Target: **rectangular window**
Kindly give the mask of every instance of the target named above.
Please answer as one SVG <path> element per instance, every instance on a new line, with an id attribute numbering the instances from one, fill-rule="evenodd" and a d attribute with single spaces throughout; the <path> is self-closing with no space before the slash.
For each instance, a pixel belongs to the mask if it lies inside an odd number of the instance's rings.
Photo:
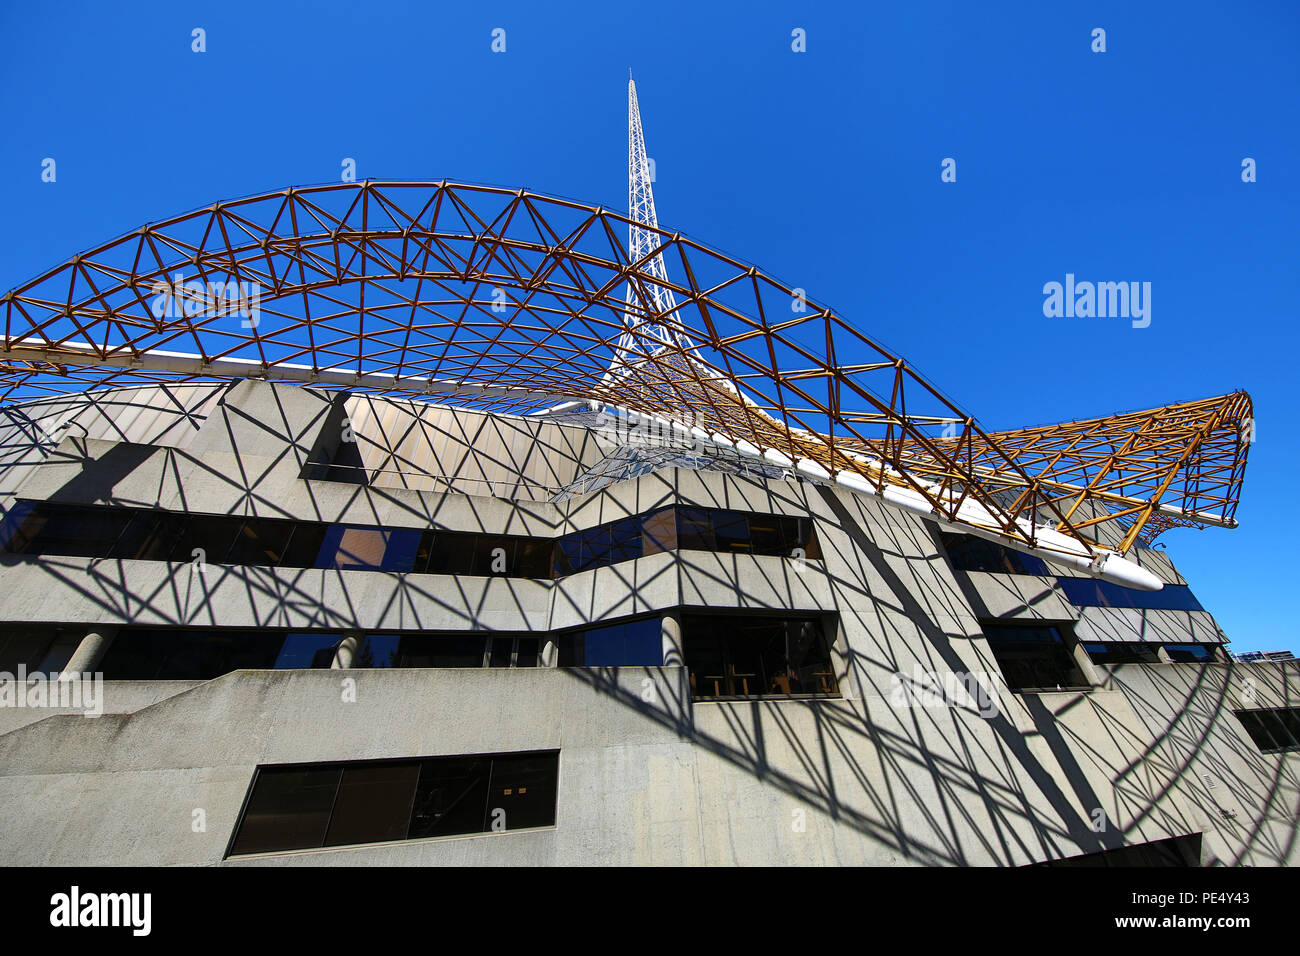
<path id="1" fill-rule="evenodd" d="M 638 558 L 643 555 L 641 520 L 635 517 L 629 517 L 610 524 L 610 545 L 609 560 L 611 564 Z"/>
<path id="2" fill-rule="evenodd" d="M 1075 660 L 1072 651 L 1073 637 L 1061 633 L 1068 625 L 1025 625 L 988 622 L 981 626 L 1009 687 L 1015 692 L 1035 692 L 1065 690 L 1088 690 L 1091 685 Z"/>
<path id="3" fill-rule="evenodd" d="M 747 515 L 735 512 L 716 511 L 712 515 L 713 532 L 716 550 L 727 553 L 751 553 L 749 521 Z"/>
<path id="4" fill-rule="evenodd" d="M 118 539 L 122 535 L 131 516 L 129 511 L 112 511 L 108 509 L 43 503 L 25 503 L 10 510 L 14 528 L 6 548 L 12 553 L 35 554 L 51 554 L 74 557 L 106 557 L 111 553 Z"/>
<path id="5" fill-rule="evenodd" d="M 510 668 L 514 641 L 513 638 L 494 637 L 490 639 L 489 666 L 493 668 Z"/>
<path id="6" fill-rule="evenodd" d="M 341 765 L 311 767 L 267 767 L 258 769 L 232 844 L 230 855 L 282 851 L 323 846 L 342 771 Z"/>
<path id="7" fill-rule="evenodd" d="M 540 639 L 536 637 L 521 637 L 517 639 L 516 667 L 535 667 L 539 666 Z"/>
<path id="8" fill-rule="evenodd" d="M 646 555 L 678 550 L 676 510 L 672 508 L 667 508 L 646 516 L 642 520 L 642 553 Z"/>
<path id="9" fill-rule="evenodd" d="M 1261 753 L 1277 753 L 1300 750 L 1300 708 L 1273 708 L 1268 709 L 1233 711 Z"/>
<path id="10" fill-rule="evenodd" d="M 1171 661 L 1179 663 L 1208 663 L 1217 660 L 1216 645 L 1186 643 L 1164 644 L 1163 648 Z"/>
<path id="11" fill-rule="evenodd" d="M 229 856 L 365 844 L 551 826 L 555 825 L 558 782 L 558 750 L 526 753 L 475 755 L 329 764 L 258 767 L 231 843 Z"/>
<path id="12" fill-rule="evenodd" d="M 447 636 L 437 635 L 410 635 L 401 637 L 393 666 L 403 668 L 450 668 L 483 667 L 485 662 L 486 638 L 480 635 Z"/>
<path id="13" fill-rule="evenodd" d="M 238 669 L 274 669 L 286 639 L 282 632 L 232 631 L 181 631 L 162 629 L 123 630 L 114 637 L 99 667 L 106 680 L 209 680 Z"/>
<path id="14" fill-rule="evenodd" d="M 1204 610 L 1187 586 L 1165 584 L 1160 591 L 1144 591 L 1090 578 L 1057 577 L 1057 583 L 1072 604 L 1082 607 L 1100 607 L 1199 611 Z"/>
<path id="15" fill-rule="evenodd" d="M 253 566 L 278 566 L 286 553 L 295 526 L 287 522 L 251 518 L 244 521 L 235 537 L 234 543 L 225 560 L 230 564 Z"/>
<path id="16" fill-rule="evenodd" d="M 279 566 L 290 568 L 308 568 L 313 567 L 323 545 L 328 525 L 311 522 L 285 522 L 289 527 L 291 532 L 283 549 Z"/>
<path id="17" fill-rule="evenodd" d="M 559 667 L 594 667 L 657 667 L 662 665 L 662 624 L 660 618 L 656 617 L 565 633 L 559 636 Z"/>
<path id="18" fill-rule="evenodd" d="M 1150 664 L 1161 663 L 1157 645 L 1135 642 L 1105 642 L 1101 643 L 1087 643 L 1083 645 L 1091 660 L 1096 663 L 1109 664 L 1124 664 L 1135 663 Z"/>
<path id="19" fill-rule="evenodd" d="M 838 685 L 823 622 L 817 618 L 775 618 L 747 615 L 694 614 L 683 617 L 683 645 L 693 698 L 702 700 L 766 697 L 822 697 L 838 695 Z"/>
<path id="20" fill-rule="evenodd" d="M 353 526 L 331 525 L 326 533 L 315 567 L 342 570 L 364 570 L 409 571 L 413 569 L 417 550 L 420 544 L 422 532 L 415 529 L 383 529 Z"/>
<path id="21" fill-rule="evenodd" d="M 323 845 L 334 846 L 405 840 L 408 831 L 420 768 L 416 763 L 379 762 L 344 767 Z"/>
<path id="22" fill-rule="evenodd" d="M 714 533 L 711 513 L 705 509 L 679 506 L 676 510 L 677 518 L 677 547 L 682 550 L 692 550 L 713 551 L 718 550 Z"/>
<path id="23" fill-rule="evenodd" d="M 962 571 L 1018 574 L 1044 576 L 1049 574 L 1047 564 L 1040 558 L 1008 548 L 974 535 L 943 532 L 941 538 L 953 567 Z"/>
<path id="24" fill-rule="evenodd" d="M 170 561 L 183 563 L 195 560 L 210 564 L 223 564 L 235 540 L 239 528 L 240 520 L 217 516 L 197 515 L 180 516 L 176 527 L 177 539 L 170 556 Z"/>
<path id="25" fill-rule="evenodd" d="M 672 507 L 552 538 L 348 525 L 270 518 L 175 513 L 129 508 L 67 505 L 48 502 L 18 502 L 5 512 L 0 527 L 0 549 L 6 553 L 220 564 L 269 567 L 552 578 L 632 560 L 645 555 L 681 549 L 767 555 L 819 560 L 821 556 L 812 519 L 688 507 Z"/>
<path id="26" fill-rule="evenodd" d="M 109 645 L 100 667 L 107 680 L 211 680 L 237 669 L 326 669 L 331 668 L 343 636 L 337 632 L 291 632 L 275 629 L 253 631 L 212 629 L 183 630 L 159 628 L 134 628 L 120 630 Z M 536 634 L 492 636 L 488 651 L 488 635 L 482 632 L 368 634 L 362 637 L 351 665 L 355 668 L 395 668 L 538 667 L 541 641 Z M 47 627 L 24 631 L 0 627 L 0 664 L 9 659 L 11 673 L 21 661 L 32 671 L 49 656 L 49 650 L 58 636 L 60 647 L 67 647 L 64 662 L 87 632 L 85 628 L 63 632 Z"/>
<path id="27" fill-rule="evenodd" d="M 110 554 L 112 558 L 131 560 L 166 560 L 174 541 L 164 541 L 159 533 L 163 520 L 162 515 L 145 512 L 140 512 L 131 517 L 122 534 L 116 542 Z"/>
<path id="28" fill-rule="evenodd" d="M 329 669 L 332 663 L 342 636 L 337 633 L 329 634 L 307 633 L 291 633 L 286 636 L 274 665 L 275 669 Z"/>

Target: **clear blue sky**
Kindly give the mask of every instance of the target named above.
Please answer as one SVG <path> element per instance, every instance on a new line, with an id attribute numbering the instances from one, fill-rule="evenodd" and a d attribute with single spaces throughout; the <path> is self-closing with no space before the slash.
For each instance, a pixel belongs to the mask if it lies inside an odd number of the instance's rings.
<path id="1" fill-rule="evenodd" d="M 8 289 L 85 249 L 149 222 L 231 197 L 338 179 L 342 157 L 356 158 L 359 178 L 448 179 L 516 186 L 625 209 L 627 68 L 637 75 L 661 223 L 761 267 L 833 307 L 900 353 L 992 429 L 1113 413 L 1247 388 L 1255 398 L 1258 428 L 1235 530 L 1173 531 L 1162 538 L 1199 596 L 1240 649 L 1299 649 L 1292 519 L 1282 508 L 1296 497 L 1296 315 L 1300 281 L 1300 7 L 1295 2 L 1149 3 L 590 3 L 266 3 L 4 4 L 0 20 L 7 51 L 0 61 L 0 289 Z M 1151 281 L 1152 325 L 1141 330 L 1120 319 L 1045 319 L 1042 286 L 1070 272 L 1082 279 Z M 957 183 L 939 181 L 944 157 L 957 159 Z M 57 183 L 40 182 L 43 158 L 57 159 Z M 207 30 L 207 53 L 191 53 L 192 28 Z M 1241 182 L 1242 158 L 1256 159 L 1258 182 Z M 489 50 L 494 27 L 506 29 L 506 54 Z M 791 52 L 791 30 L 806 30 L 807 53 Z M 1107 52 L 1093 54 L 1091 31 L 1105 28 Z"/>

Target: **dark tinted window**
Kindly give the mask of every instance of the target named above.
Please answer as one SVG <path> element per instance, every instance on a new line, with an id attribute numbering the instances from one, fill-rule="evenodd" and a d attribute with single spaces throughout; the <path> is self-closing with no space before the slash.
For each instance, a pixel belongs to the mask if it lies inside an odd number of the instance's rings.
<path id="1" fill-rule="evenodd" d="M 641 516 L 630 516 L 554 539 L 291 521 L 284 519 L 169 513 L 127 508 L 89 507 L 43 502 L 18 502 L 8 510 L 0 527 L 0 546 L 9 553 L 152 560 L 295 568 L 509 576 L 539 578 L 562 576 L 679 548 L 817 559 L 821 557 L 812 519 L 694 508 L 667 508 Z"/>
<path id="2" fill-rule="evenodd" d="M 226 557 L 234 543 L 239 527 L 239 520 L 216 516 L 188 515 L 177 522 L 178 541 L 171 551 L 170 560 L 183 563 L 193 561 L 215 564 L 225 563 Z"/>
<path id="3" fill-rule="evenodd" d="M 342 770 L 339 766 L 317 767 L 265 767 L 258 770 L 231 849 L 232 855 L 319 847 L 323 845 Z"/>
<path id="4" fill-rule="evenodd" d="M 839 693 L 829 646 L 821 620 L 814 618 L 774 618 L 738 615 L 688 615 L 683 618 L 683 644 L 693 697 L 698 699 L 785 696 L 831 696 Z"/>
<path id="5" fill-rule="evenodd" d="M 712 551 L 717 550 L 716 540 L 713 531 L 713 525 L 710 513 L 704 509 L 685 507 L 678 507 L 677 512 L 677 541 L 679 549 Z"/>
<path id="6" fill-rule="evenodd" d="M 232 842 L 231 855 L 383 842 L 555 825 L 559 751 L 519 754 L 475 755 L 303 766 L 259 768 Z"/>
<path id="7" fill-rule="evenodd" d="M 555 825 L 556 791 L 556 776 L 557 754 L 516 754 L 493 758 L 487 808 L 487 828 L 492 829 L 520 829 Z"/>
<path id="8" fill-rule="evenodd" d="M 400 640 L 394 666 L 407 668 L 420 667 L 436 667 L 447 668 L 484 666 L 485 636 L 404 635 Z"/>
<path id="9" fill-rule="evenodd" d="M 1165 644 L 1164 648 L 1171 661 L 1187 663 L 1204 663 L 1213 661 L 1217 659 L 1215 645 L 1180 643 L 1178 644 Z"/>
<path id="10" fill-rule="evenodd" d="M 402 840 L 406 838 L 420 770 L 419 763 L 382 763 L 347 766 L 343 771 L 324 844 L 331 846 Z"/>
<path id="11" fill-rule="evenodd" d="M 23 528 L 34 511 L 35 507 L 32 503 L 19 501 L 4 511 L 3 516 L 0 520 L 0 548 L 7 553 L 29 553 L 27 549 L 30 543 L 31 531 L 24 532 Z"/>
<path id="12" fill-rule="evenodd" d="M 1043 576 L 1049 573 L 1046 563 L 1038 557 L 1019 552 L 974 535 L 945 533 L 941 537 L 954 568 L 964 571 L 1023 574 Z"/>
<path id="13" fill-rule="evenodd" d="M 399 666 L 398 650 L 401 638 L 396 635 L 367 635 L 361 643 L 354 660 L 354 668 L 385 668 Z"/>
<path id="14" fill-rule="evenodd" d="M 459 757 L 424 761 L 421 767 L 409 833 L 411 839 L 484 831 L 492 760 L 487 757 Z"/>
<path id="15" fill-rule="evenodd" d="M 271 669 L 275 666 L 285 639 L 283 633 L 228 631 L 183 631 L 151 629 L 121 631 L 114 637 L 99 667 L 106 680 L 209 680 L 238 669 Z"/>
<path id="16" fill-rule="evenodd" d="M 517 644 L 516 667 L 535 667 L 539 665 L 540 639 L 535 637 L 520 637 Z"/>
<path id="17" fill-rule="evenodd" d="M 113 558 L 133 560 L 166 560 L 175 540 L 166 540 L 159 532 L 164 519 L 160 514 L 144 512 L 131 516 L 122 533 L 118 538 L 110 554 Z"/>
<path id="18" fill-rule="evenodd" d="M 643 552 L 642 547 L 642 520 L 633 516 L 621 520 L 610 525 L 609 563 L 616 563 L 641 557 Z"/>
<path id="19" fill-rule="evenodd" d="M 15 553 L 39 554 L 43 553 L 79 557 L 107 557 L 124 531 L 131 515 L 126 512 L 114 512 L 107 509 L 40 503 L 12 509 L 13 532 L 8 543 L 8 550 Z"/>
<path id="20" fill-rule="evenodd" d="M 491 639 L 489 666 L 495 668 L 504 668 L 511 666 L 512 652 L 514 642 L 513 638 L 505 638 L 497 637 Z"/>
<path id="21" fill-rule="evenodd" d="M 1261 752 L 1282 752 L 1300 749 L 1300 709 L 1292 708 L 1275 708 L 1269 709 L 1234 711 L 1234 713 Z"/>
<path id="22" fill-rule="evenodd" d="M 746 515 L 734 512 L 712 512 L 712 518 L 715 546 L 718 551 L 736 553 L 750 553 L 750 544 L 749 520 Z"/>
<path id="23" fill-rule="evenodd" d="M 278 566 L 286 552 L 294 526 L 287 522 L 249 519 L 244 521 L 235 537 L 233 545 L 225 559 L 229 564 L 259 566 Z"/>
<path id="24" fill-rule="evenodd" d="M 1056 625 L 1014 625 L 984 623 L 983 630 L 1008 685 L 1013 691 L 1043 691 L 1073 689 L 1087 689 L 1091 686 L 1075 661 L 1069 643 Z"/>
<path id="25" fill-rule="evenodd" d="M 675 509 L 668 508 L 645 516 L 642 520 L 642 554 L 650 554 L 678 550 L 677 528 L 677 519 Z"/>
<path id="26" fill-rule="evenodd" d="M 1161 662 L 1158 651 L 1158 645 L 1133 642 L 1129 643 L 1088 643 L 1083 645 L 1091 660 L 1097 663 L 1111 664 L 1144 663 L 1148 664 Z"/>
<path id="27" fill-rule="evenodd" d="M 325 541 L 328 525 L 310 522 L 300 522 L 292 524 L 292 533 L 285 548 L 281 566 L 296 568 L 310 568 L 315 566 Z"/>

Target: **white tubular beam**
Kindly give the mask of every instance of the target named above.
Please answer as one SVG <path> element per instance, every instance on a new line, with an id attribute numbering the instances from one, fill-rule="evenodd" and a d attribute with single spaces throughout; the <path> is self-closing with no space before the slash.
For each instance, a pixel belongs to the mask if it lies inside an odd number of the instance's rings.
<path id="1" fill-rule="evenodd" d="M 471 384 L 451 379 L 436 379 L 417 377 L 399 377 L 383 373 L 365 373 L 344 369 L 318 369 L 290 363 L 277 363 L 266 366 L 255 360 L 228 358 L 206 361 L 199 355 L 151 349 L 136 356 L 129 353 L 112 353 L 103 357 L 96 348 L 86 343 L 65 342 L 56 347 L 25 340 L 7 349 L 0 349 L 0 360 L 132 369 L 231 379 L 253 377 L 294 383 L 397 390 L 449 397 L 469 396 L 486 397 L 534 398 L 554 402 L 575 399 L 571 396 L 537 390 Z"/>

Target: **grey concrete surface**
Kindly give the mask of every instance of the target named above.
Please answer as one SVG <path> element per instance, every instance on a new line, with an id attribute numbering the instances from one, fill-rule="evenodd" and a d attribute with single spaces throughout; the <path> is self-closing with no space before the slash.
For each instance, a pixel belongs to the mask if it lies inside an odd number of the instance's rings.
<path id="1" fill-rule="evenodd" d="M 549 489 L 608 452 L 606 440 L 566 426 L 407 407 L 248 380 L 214 395 L 194 391 L 171 412 L 113 432 L 103 423 L 126 414 L 106 398 L 87 408 L 45 408 L 41 416 L 94 415 L 96 428 L 22 452 L 22 420 L 6 419 L 0 473 L 11 498 L 552 537 L 677 503 L 813 518 L 821 553 L 816 560 L 683 551 L 656 554 L 554 580 L 264 568 L 8 555 L 0 558 L 0 623 L 13 629 L 53 623 L 90 629 L 148 625 L 384 631 L 549 631 L 641 615 L 678 616 L 697 610 L 795 611 L 831 614 L 840 699 L 690 703 L 684 668 L 557 669 L 553 642 L 536 669 L 239 671 L 208 682 L 108 682 L 104 717 L 0 708 L 0 864 L 354 865 L 597 864 L 764 864 L 1014 865 L 1202 832 L 1205 863 L 1268 865 L 1295 863 L 1298 754 L 1260 754 L 1232 710 L 1296 702 L 1300 676 L 1294 664 L 1163 664 L 1089 668 L 1097 685 L 1090 691 L 1016 695 L 1007 688 L 980 621 L 1025 619 L 1070 625 L 1080 640 L 1220 643 L 1226 638 L 1209 613 L 1074 607 L 1050 578 L 953 571 L 932 522 L 848 492 L 807 482 L 668 468 L 560 501 Z M 225 851 L 257 765 L 547 749 L 561 751 L 557 821 L 554 828 L 225 860 Z M 314 465 L 337 449 L 343 409 L 360 429 L 371 484 L 321 479 Z M 994 707 L 903 691 L 961 682 L 974 674 Z M 1164 551 L 1136 551 L 1139 560 L 1169 583 L 1185 583 Z M 465 492 L 475 482 L 507 482 L 514 473 L 514 498 Z M 343 680 L 356 681 L 357 702 L 343 701 Z M 669 660 L 678 636 L 663 626 Z"/>

